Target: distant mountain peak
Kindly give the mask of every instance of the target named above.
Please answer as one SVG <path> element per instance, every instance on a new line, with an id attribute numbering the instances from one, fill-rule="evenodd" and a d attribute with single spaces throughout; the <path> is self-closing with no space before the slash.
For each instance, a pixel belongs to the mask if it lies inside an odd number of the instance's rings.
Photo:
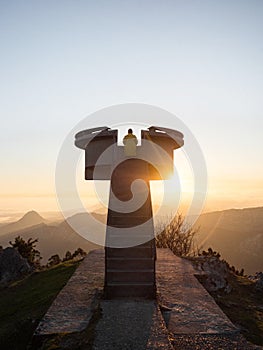
<path id="1" fill-rule="evenodd" d="M 32 210 L 28 212 L 27 213 L 15 223 L 20 224 L 24 226 L 31 226 L 36 225 L 42 223 L 44 223 L 46 220 L 39 214 L 36 211 Z"/>
<path id="2" fill-rule="evenodd" d="M 1 226 L 0 233 L 1 235 L 12 232 L 19 231 L 17 230 L 22 230 L 28 227 L 35 226 L 46 223 L 46 220 L 34 210 L 30 210 L 32 211 L 27 212 L 24 216 L 17 221 L 8 224 L 2 227 Z"/>
<path id="3" fill-rule="evenodd" d="M 37 212 L 34 210 L 30 210 L 32 211 L 28 211 L 26 214 L 25 213 L 23 217 L 30 216 L 28 215 L 33 216 L 41 217 L 41 215 Z"/>

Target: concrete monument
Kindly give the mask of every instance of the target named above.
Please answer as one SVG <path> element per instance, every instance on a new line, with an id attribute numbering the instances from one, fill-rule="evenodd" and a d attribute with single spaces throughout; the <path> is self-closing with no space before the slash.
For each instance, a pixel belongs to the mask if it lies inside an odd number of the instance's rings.
<path id="1" fill-rule="evenodd" d="M 118 131 L 106 127 L 102 127 L 81 131 L 75 135 L 75 145 L 85 151 L 85 180 L 110 180 L 110 190 L 105 247 L 105 277 L 104 290 L 106 299 L 137 297 L 154 299 L 156 295 L 155 270 L 156 251 L 155 246 L 150 186 L 149 180 L 164 180 L 171 176 L 173 171 L 173 151 L 183 146 L 183 134 L 175 130 L 153 126 L 141 131 L 141 145 L 136 145 L 136 151 L 131 152 L 126 150 L 124 145 L 120 146 L 117 141 Z"/>

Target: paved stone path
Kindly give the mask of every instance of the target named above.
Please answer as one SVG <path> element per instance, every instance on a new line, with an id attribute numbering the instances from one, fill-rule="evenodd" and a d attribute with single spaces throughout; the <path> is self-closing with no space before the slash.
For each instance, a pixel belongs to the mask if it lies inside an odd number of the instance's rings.
<path id="1" fill-rule="evenodd" d="M 160 311 L 155 301 L 141 301 L 110 300 L 101 302 L 101 318 L 98 323 L 95 330 L 95 338 L 92 349 L 95 350 L 147 350 L 155 350 L 159 349 L 166 350 L 172 350 L 173 348 L 168 338 L 168 333 Z"/>
<path id="2" fill-rule="evenodd" d="M 157 302 L 144 300 L 105 300 L 99 299 L 103 289 L 104 271 L 104 250 L 91 251 L 78 268 L 51 306 L 36 330 L 36 336 L 46 336 L 54 334 L 81 332 L 87 329 L 96 308 L 100 310 L 98 319 L 92 324 L 93 350 L 155 350 L 159 349 L 168 350 L 239 350 L 262 349 L 262 347 L 253 346 L 244 339 L 236 328 L 216 304 L 213 299 L 194 276 L 195 271 L 189 261 L 174 256 L 169 249 L 157 249 L 157 255 L 156 274 L 158 298 Z M 67 347 L 60 347 L 60 349 L 70 349 Z"/>

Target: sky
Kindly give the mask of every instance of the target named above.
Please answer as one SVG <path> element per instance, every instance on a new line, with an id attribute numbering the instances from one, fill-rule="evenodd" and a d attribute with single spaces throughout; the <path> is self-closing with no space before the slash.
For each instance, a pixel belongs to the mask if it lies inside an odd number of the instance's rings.
<path id="1" fill-rule="evenodd" d="M 55 194 L 55 170 L 58 153 L 65 137 L 78 122 L 92 113 L 108 106 L 126 103 L 143 103 L 160 107 L 174 114 L 184 122 L 197 139 L 205 157 L 208 175 L 208 188 L 205 211 L 258 206 L 263 205 L 263 164 L 262 160 L 263 140 L 263 107 L 262 102 L 263 80 L 263 2 L 259 0 L 198 0 L 90 1 L 86 0 L 58 1 L 7 1 L 0 0 L 0 113 L 1 119 L 0 156 L 1 172 L 0 215 L 5 218 L 8 213 L 34 209 L 40 211 L 58 210 Z"/>

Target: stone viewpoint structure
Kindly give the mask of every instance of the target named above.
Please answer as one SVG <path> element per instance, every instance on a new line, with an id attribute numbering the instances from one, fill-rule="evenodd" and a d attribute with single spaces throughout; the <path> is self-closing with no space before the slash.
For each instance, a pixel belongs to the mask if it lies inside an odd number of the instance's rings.
<path id="1" fill-rule="evenodd" d="M 149 180 L 164 180 L 173 174 L 173 151 L 183 146 L 183 134 L 175 130 L 153 126 L 141 131 L 141 145 L 136 147 L 136 155 L 128 156 L 124 146 L 118 146 L 118 131 L 106 127 L 102 127 L 81 131 L 75 135 L 75 145 L 85 151 L 85 180 L 110 180 L 110 189 L 105 246 L 105 269 L 104 292 L 106 299 L 133 297 L 140 297 L 153 299 L 156 295 L 155 264 L 156 258 L 150 187 Z"/>
<path id="2" fill-rule="evenodd" d="M 149 180 L 166 179 L 173 171 L 173 150 L 183 145 L 183 135 L 177 131 L 156 127 L 141 131 L 141 144 L 135 148 L 136 152 L 128 156 L 125 148 L 117 143 L 118 132 L 105 127 L 81 131 L 77 134 L 75 142 L 76 146 L 85 150 L 85 180 L 111 180 L 107 224 L 105 243 L 105 249 L 92 250 L 86 257 L 57 296 L 36 329 L 32 343 L 32 349 L 43 349 L 52 345 L 63 350 L 84 348 L 96 350 L 134 349 L 138 350 L 177 349 L 183 350 L 210 349 L 257 349 L 261 348 L 250 344 L 241 336 L 239 331 L 224 314 L 212 297 L 196 279 L 196 273 L 190 261 L 176 256 L 167 248 L 155 249 L 151 198 Z"/>

